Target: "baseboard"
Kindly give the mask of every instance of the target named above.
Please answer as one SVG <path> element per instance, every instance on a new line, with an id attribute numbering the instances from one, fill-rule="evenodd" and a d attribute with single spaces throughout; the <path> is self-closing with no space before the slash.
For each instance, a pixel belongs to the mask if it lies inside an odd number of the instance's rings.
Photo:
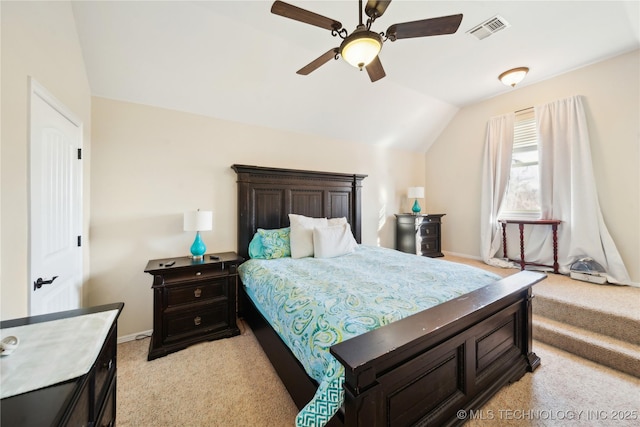
<path id="1" fill-rule="evenodd" d="M 482 261 L 482 258 L 478 256 L 474 256 L 466 254 L 448 251 L 441 251 L 445 254 L 445 258 L 447 254 L 448 255 L 454 256 L 462 258 L 473 259 L 473 260 Z"/>
<path id="2" fill-rule="evenodd" d="M 144 331 L 128 335 L 118 337 L 117 342 L 119 344 L 140 339 L 146 338 L 151 336 L 153 332 L 153 330 L 147 330 L 149 331 Z"/>

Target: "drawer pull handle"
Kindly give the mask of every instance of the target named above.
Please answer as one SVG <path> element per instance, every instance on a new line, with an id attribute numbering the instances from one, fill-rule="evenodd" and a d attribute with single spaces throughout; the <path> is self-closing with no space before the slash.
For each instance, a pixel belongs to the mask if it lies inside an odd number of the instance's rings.
<path id="1" fill-rule="evenodd" d="M 197 276 L 199 276 L 203 273 L 199 272 L 196 272 L 195 275 Z"/>
<path id="2" fill-rule="evenodd" d="M 113 359 L 111 359 L 107 362 L 103 363 L 103 369 L 107 370 L 107 371 L 111 370 L 111 369 L 113 365 Z"/>
<path id="3" fill-rule="evenodd" d="M 427 235 L 430 234 L 430 230 L 428 229 L 426 229 L 426 233 Z"/>
<path id="4" fill-rule="evenodd" d="M 201 324 L 201 320 L 202 320 L 200 316 L 198 316 L 194 318 L 194 324 L 195 326 L 199 326 Z"/>
<path id="5" fill-rule="evenodd" d="M 198 288 L 194 290 L 194 297 L 197 298 L 201 297 L 202 290 L 199 288 Z"/>

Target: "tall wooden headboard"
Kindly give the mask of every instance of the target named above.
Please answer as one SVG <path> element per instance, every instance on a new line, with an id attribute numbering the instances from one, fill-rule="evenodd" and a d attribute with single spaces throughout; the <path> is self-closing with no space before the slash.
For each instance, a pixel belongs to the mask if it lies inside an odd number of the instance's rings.
<path id="1" fill-rule="evenodd" d="M 232 169 L 237 173 L 238 205 L 238 254 L 248 259 L 248 245 L 258 228 L 271 229 L 289 226 L 288 214 L 293 213 L 313 217 L 324 217 L 329 218 L 346 217 L 351 226 L 353 234 L 357 241 L 361 243 L 361 182 L 368 175 L 324 172 L 263 167 L 233 164 Z"/>

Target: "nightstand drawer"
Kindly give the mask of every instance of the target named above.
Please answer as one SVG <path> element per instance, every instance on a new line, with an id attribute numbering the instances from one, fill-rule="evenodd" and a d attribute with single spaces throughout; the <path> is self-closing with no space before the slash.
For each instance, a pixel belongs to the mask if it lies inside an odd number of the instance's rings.
<path id="1" fill-rule="evenodd" d="M 221 330 L 228 327 L 228 303 L 226 300 L 218 303 L 205 305 L 196 310 L 185 312 L 174 313 L 165 317 L 166 327 L 165 329 L 166 333 L 165 342 L 180 340 L 189 335 L 195 335 L 203 333 L 208 333 L 219 329 Z"/>
<path id="2" fill-rule="evenodd" d="M 433 236 L 435 239 L 438 233 L 438 224 L 436 223 L 430 223 L 424 222 L 420 227 L 420 236 L 423 237 L 428 237 Z"/>
<path id="3" fill-rule="evenodd" d="M 217 298 L 228 296 L 228 282 L 227 277 L 219 277 L 214 279 L 197 283 L 193 285 L 173 288 L 167 288 L 167 307 L 183 304 L 186 304 Z"/>
<path id="4" fill-rule="evenodd" d="M 213 268 L 210 266 L 206 266 L 206 268 L 194 268 L 186 269 L 179 271 L 163 273 L 164 285 L 171 285 L 177 283 L 183 283 L 195 280 L 200 280 L 212 278 L 226 277 L 228 272 L 222 269 L 222 264 L 217 268 Z"/>
<path id="5" fill-rule="evenodd" d="M 424 254 L 428 254 L 432 252 L 436 252 L 439 250 L 438 245 L 438 241 L 436 237 L 432 237 L 434 238 L 424 238 L 421 243 L 421 252 L 424 256 Z"/>

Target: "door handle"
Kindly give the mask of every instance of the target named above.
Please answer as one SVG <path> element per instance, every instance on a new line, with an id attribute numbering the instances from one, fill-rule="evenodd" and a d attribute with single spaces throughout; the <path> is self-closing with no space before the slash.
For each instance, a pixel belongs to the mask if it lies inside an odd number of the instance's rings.
<path id="1" fill-rule="evenodd" d="M 53 282 L 58 276 L 54 276 L 50 279 L 46 280 L 47 279 L 38 278 L 34 283 L 34 292 L 36 289 L 40 289 L 43 285 L 52 284 Z"/>

